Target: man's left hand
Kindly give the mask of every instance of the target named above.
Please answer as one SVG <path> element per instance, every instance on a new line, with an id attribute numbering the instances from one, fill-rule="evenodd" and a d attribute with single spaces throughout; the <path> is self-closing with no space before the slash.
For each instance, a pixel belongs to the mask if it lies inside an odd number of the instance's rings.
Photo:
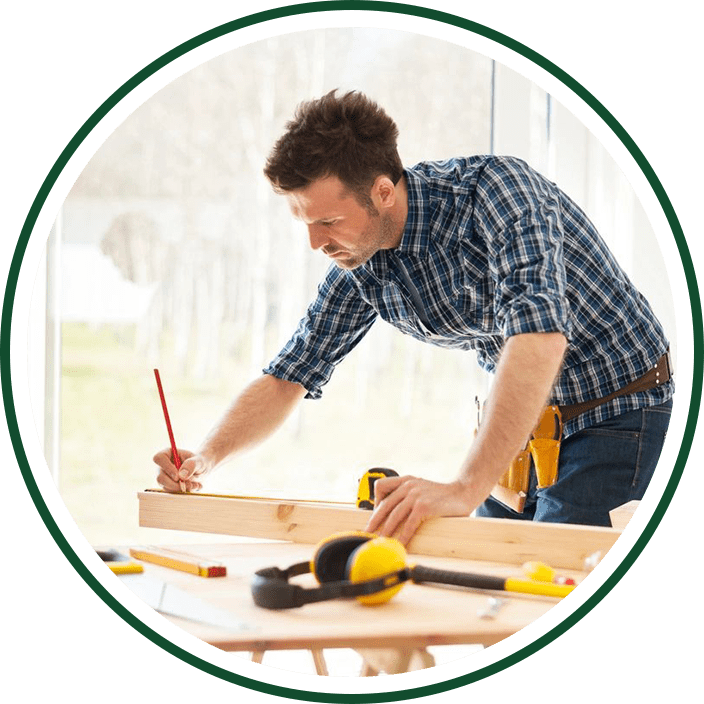
<path id="1" fill-rule="evenodd" d="M 371 518 L 366 527 L 367 532 L 376 533 L 381 536 L 394 536 L 406 545 L 423 522 L 429 518 L 439 516 L 468 516 L 476 506 L 472 500 L 467 485 L 457 481 L 445 484 L 409 476 L 379 478 L 374 485 L 375 508 Z M 398 529 L 398 535 L 394 535 Z"/>

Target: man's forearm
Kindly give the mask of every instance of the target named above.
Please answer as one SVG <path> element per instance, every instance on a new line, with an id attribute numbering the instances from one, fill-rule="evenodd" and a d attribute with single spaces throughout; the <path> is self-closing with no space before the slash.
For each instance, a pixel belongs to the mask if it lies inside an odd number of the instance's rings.
<path id="1" fill-rule="evenodd" d="M 548 399 L 563 358 L 567 343 L 562 334 L 536 333 L 514 336 L 507 341 L 496 371 L 495 379 L 479 432 L 456 481 L 444 484 L 410 476 L 380 478 L 375 484 L 376 506 L 365 530 L 386 536 L 395 535 L 406 545 L 423 521 L 434 516 L 468 516 L 487 498 L 497 481 L 526 442 L 538 420 L 541 409 Z"/>
<path id="2" fill-rule="evenodd" d="M 265 374 L 250 384 L 235 400 L 220 420 L 210 432 L 197 452 L 208 465 L 208 469 L 212 469 L 232 455 L 243 450 L 253 447 L 271 435 L 286 419 L 304 396 L 307 391 L 299 385 Z"/>
<path id="3" fill-rule="evenodd" d="M 556 377 L 559 372 L 567 345 L 566 339 L 560 333 L 531 333 L 511 337 L 506 343 L 497 367 L 491 392 L 486 405 L 480 429 L 461 470 L 460 480 L 472 496 L 485 498 L 520 450 L 524 447 L 538 419 L 542 408 L 548 400 Z"/>

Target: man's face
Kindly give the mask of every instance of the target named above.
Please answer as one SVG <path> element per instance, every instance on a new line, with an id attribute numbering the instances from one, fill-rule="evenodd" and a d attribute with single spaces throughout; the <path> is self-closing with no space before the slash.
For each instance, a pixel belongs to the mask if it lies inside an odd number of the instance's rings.
<path id="1" fill-rule="evenodd" d="M 366 263 L 378 250 L 395 246 L 392 220 L 388 214 L 365 208 L 344 186 L 337 177 L 328 177 L 314 182 L 305 188 L 285 194 L 293 215 L 307 225 L 311 249 L 321 251 L 335 261 L 338 266 L 345 269 L 354 269 Z"/>

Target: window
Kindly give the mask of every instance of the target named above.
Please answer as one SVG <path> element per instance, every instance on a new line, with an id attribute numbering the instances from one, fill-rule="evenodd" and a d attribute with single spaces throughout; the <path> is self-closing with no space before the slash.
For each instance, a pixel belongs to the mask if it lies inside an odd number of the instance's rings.
<path id="1" fill-rule="evenodd" d="M 159 367 L 178 445 L 194 449 L 236 393 L 256 376 L 289 337 L 328 263 L 323 256 L 309 251 L 305 234 L 260 174 L 267 153 L 299 101 L 334 88 L 362 90 L 382 104 L 397 121 L 401 132 L 400 150 L 405 163 L 492 151 L 520 156 L 563 186 L 606 222 L 650 238 L 648 226 L 627 185 L 585 129 L 531 81 L 469 49 L 418 35 L 372 29 L 334 29 L 285 35 L 237 49 L 199 66 L 161 90 L 128 118 L 94 155 L 66 200 L 50 246 L 46 279 L 38 283 L 39 318 L 60 322 L 60 349 L 52 347 L 51 324 L 44 340 L 49 394 L 37 394 L 37 416 L 46 420 L 47 456 L 60 433 L 57 480 L 64 501 L 86 538 L 93 544 L 145 541 L 145 529 L 138 529 L 136 492 L 156 485 L 152 454 L 169 443 L 151 369 Z M 488 381 L 471 356 L 421 345 L 379 322 L 336 372 L 321 402 L 307 401 L 270 441 L 215 473 L 206 490 L 243 495 L 279 495 L 354 501 L 358 479 L 371 466 L 392 466 L 399 471 L 442 480 L 453 479 L 470 443 L 476 420 L 474 397 L 486 397 Z M 668 330 L 672 329 L 668 290 L 656 291 Z M 647 274 L 633 245 L 621 252 L 637 270 Z M 599 185 L 605 173 L 618 180 L 618 199 Z M 50 390 L 58 375 L 49 368 L 61 360 L 60 389 Z M 167 531 L 154 541 L 177 541 L 178 535 Z"/>
<path id="2" fill-rule="evenodd" d="M 283 35 L 235 49 L 194 68 L 143 103 L 107 139 L 81 173 L 63 205 L 61 452 L 59 490 L 70 513 L 91 544 L 137 539 L 136 492 L 156 485 L 152 454 L 169 444 L 152 371 L 159 367 L 177 443 L 194 449 L 237 392 L 258 374 L 292 333 L 328 263 L 323 255 L 309 251 L 305 231 L 291 217 L 284 199 L 273 194 L 262 174 L 265 157 L 300 100 L 334 89 L 361 89 L 383 105 L 398 123 L 401 135 L 399 147 L 405 162 L 489 151 L 491 60 L 464 47 L 421 35 L 381 29 L 329 28 Z M 360 476 L 368 467 L 387 464 L 403 472 L 450 478 L 464 455 L 474 426 L 474 397 L 483 381 L 472 357 L 435 350 L 407 339 L 379 322 L 336 372 L 321 401 L 305 401 L 294 417 L 267 444 L 220 469 L 209 481 L 206 490 L 249 495 L 294 495 L 353 501 Z M 447 115 L 463 125 L 461 130 L 447 130 Z"/>

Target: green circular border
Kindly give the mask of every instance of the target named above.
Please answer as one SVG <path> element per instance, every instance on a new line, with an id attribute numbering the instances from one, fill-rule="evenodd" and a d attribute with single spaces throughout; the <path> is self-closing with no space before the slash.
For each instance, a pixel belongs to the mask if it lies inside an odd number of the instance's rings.
<path id="1" fill-rule="evenodd" d="M 19 273 L 30 235 L 42 208 L 59 175 L 84 139 L 112 108 L 137 86 L 170 62 L 205 43 L 237 30 L 271 20 L 307 13 L 343 10 L 385 12 L 410 15 L 454 26 L 488 38 L 524 56 L 556 77 L 590 106 L 612 130 L 628 150 L 646 177 L 664 211 L 676 242 L 687 281 L 693 320 L 694 359 L 703 359 L 702 308 L 693 264 L 681 226 L 665 190 L 644 155 L 616 119 L 578 82 L 543 56 L 500 32 L 452 14 L 408 4 L 359 0 L 355 1 L 313 2 L 277 8 L 253 14 L 216 27 L 185 42 L 158 58 L 136 74 L 109 97 L 80 128 L 64 149 L 48 174 L 33 202 L 22 229 L 9 271 L 0 326 L 0 362 L 1 384 L 8 427 L 18 463 L 33 502 L 50 533 L 75 570 L 106 604 L 137 631 L 163 649 L 202 671 L 235 684 L 271 695 L 312 702 L 387 702 L 417 698 L 443 692 L 478 681 L 503 670 L 533 654 L 561 635 L 585 616 L 618 582 L 636 560 L 652 536 L 666 512 L 682 475 L 692 444 L 701 403 L 703 367 L 695 364 L 692 382 L 692 398 L 682 443 L 673 471 L 654 513 L 636 542 L 619 566 L 590 598 L 561 623 L 529 645 L 502 660 L 474 672 L 439 683 L 415 688 L 373 694 L 365 693 L 345 694 L 300 690 L 265 683 L 229 672 L 197 657 L 175 645 L 145 625 L 108 592 L 78 558 L 52 517 L 36 484 L 24 450 L 17 422 L 11 383 L 10 356 L 11 319 Z"/>

